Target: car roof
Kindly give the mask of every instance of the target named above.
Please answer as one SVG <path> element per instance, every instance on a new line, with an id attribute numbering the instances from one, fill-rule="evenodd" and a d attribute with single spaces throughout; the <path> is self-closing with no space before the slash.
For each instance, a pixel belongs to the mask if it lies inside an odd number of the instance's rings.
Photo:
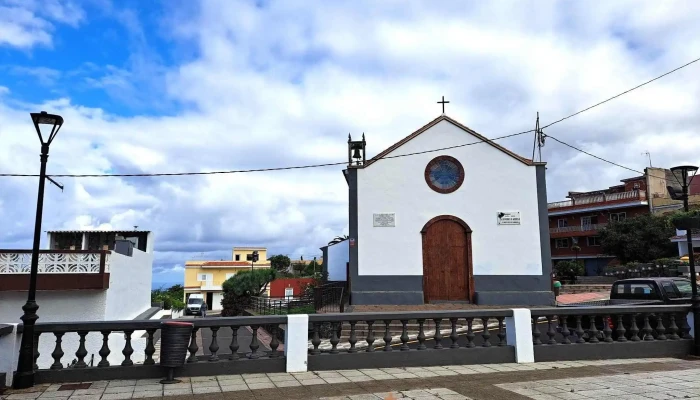
<path id="1" fill-rule="evenodd" d="M 650 277 L 646 278 L 630 278 L 616 281 L 615 283 L 629 283 L 642 282 L 657 281 L 655 282 L 664 281 L 671 281 L 682 280 L 689 281 L 689 279 L 682 277 Z"/>

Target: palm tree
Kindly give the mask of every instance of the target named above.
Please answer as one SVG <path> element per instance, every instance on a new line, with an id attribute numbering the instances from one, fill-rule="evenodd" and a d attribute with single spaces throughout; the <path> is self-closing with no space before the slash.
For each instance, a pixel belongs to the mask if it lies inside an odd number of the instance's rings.
<path id="1" fill-rule="evenodd" d="M 328 246 L 336 244 L 348 239 L 348 235 L 340 235 L 342 236 L 337 236 L 327 244 L 330 245 Z"/>

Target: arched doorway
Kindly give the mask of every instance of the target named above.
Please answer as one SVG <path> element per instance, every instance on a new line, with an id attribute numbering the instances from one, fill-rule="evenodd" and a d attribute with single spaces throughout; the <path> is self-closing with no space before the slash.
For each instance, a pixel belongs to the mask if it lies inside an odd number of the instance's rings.
<path id="1" fill-rule="evenodd" d="M 472 301 L 474 292 L 473 281 L 471 245 L 471 229 L 465 222 L 454 216 L 442 215 L 429 220 L 421 230 L 422 238 L 423 260 L 423 285 L 424 299 L 426 303 L 437 301 Z"/>

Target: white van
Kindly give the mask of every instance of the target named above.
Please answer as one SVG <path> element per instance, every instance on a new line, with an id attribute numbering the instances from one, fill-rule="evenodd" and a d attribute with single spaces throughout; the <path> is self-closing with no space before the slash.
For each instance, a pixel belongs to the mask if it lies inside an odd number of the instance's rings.
<path id="1" fill-rule="evenodd" d="M 200 315 L 204 318 L 206 315 L 207 306 L 203 294 L 198 294 L 194 293 L 196 294 L 191 294 L 188 298 L 187 303 L 185 309 L 185 315 Z"/>

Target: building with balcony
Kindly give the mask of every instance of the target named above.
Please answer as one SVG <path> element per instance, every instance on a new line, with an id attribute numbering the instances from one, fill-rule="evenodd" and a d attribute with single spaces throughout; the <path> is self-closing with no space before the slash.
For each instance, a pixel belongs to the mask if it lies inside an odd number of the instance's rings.
<path id="1" fill-rule="evenodd" d="M 37 312 L 40 322 L 60 322 L 126 320 L 142 317 L 151 310 L 151 289 L 153 254 L 152 234 L 148 231 L 52 231 L 48 233 L 47 249 L 39 251 L 36 300 L 39 307 Z M 26 303 L 32 257 L 31 250 L 0 249 L 0 323 L 21 323 L 22 307 Z M 48 336 L 39 345 L 40 365 L 52 362 L 51 353 L 54 343 Z M 89 335 L 86 346 L 96 354 L 102 340 L 98 335 Z M 123 341 L 124 335 L 114 334 L 114 339 Z"/>
<path id="2" fill-rule="evenodd" d="M 622 180 L 622 184 L 610 187 L 606 189 L 588 192 L 569 192 L 568 196 L 569 200 L 561 201 L 548 204 L 550 239 L 552 259 L 554 263 L 561 260 L 583 260 L 587 275 L 599 275 L 608 264 L 615 262 L 615 257 L 602 253 L 600 239 L 598 235 L 599 231 L 610 223 L 639 215 L 650 213 L 650 208 L 648 188 L 653 187 L 657 196 L 661 194 L 662 187 L 665 193 L 666 187 L 646 175 Z"/>
<path id="3" fill-rule="evenodd" d="M 221 301 L 223 297 L 222 283 L 240 271 L 262 268 L 270 268 L 270 264 L 267 260 L 267 252 L 266 248 L 260 247 L 233 247 L 232 260 L 208 261 L 185 261 L 185 268 L 184 284 L 185 292 L 185 302 L 190 295 L 195 293 L 203 295 L 209 310 L 221 310 Z M 258 251 L 258 262 L 252 262 L 253 251 Z"/>

